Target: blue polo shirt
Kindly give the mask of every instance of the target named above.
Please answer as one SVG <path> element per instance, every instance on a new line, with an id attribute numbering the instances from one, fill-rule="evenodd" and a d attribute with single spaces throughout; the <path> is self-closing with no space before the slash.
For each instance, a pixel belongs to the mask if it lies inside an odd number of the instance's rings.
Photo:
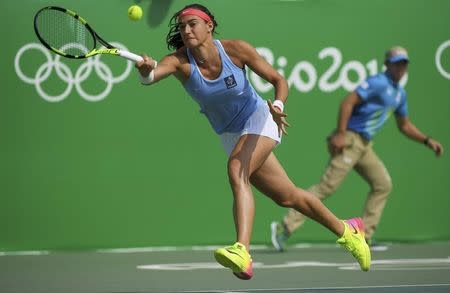
<path id="1" fill-rule="evenodd" d="M 363 102 L 355 106 L 348 123 L 348 129 L 358 133 L 367 140 L 371 140 L 390 116 L 393 111 L 397 117 L 403 117 L 407 116 L 407 105 L 406 92 L 402 86 L 394 82 L 386 72 L 384 72 L 370 77 L 357 87 L 356 92 Z"/>

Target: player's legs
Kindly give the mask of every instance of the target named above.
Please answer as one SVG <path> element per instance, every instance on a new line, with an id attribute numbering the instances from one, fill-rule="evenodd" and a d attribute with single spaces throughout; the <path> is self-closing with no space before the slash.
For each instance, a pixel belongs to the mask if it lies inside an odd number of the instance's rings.
<path id="1" fill-rule="evenodd" d="M 353 167 L 353 165 L 343 163 L 342 156 L 343 155 L 339 155 L 331 159 L 328 166 L 319 183 L 310 187 L 308 191 L 314 195 L 320 200 L 323 200 L 330 196 L 340 185 L 348 173 Z M 302 225 L 306 219 L 305 215 L 300 213 L 294 209 L 289 209 L 283 219 L 283 223 L 287 233 L 290 235 Z"/>
<path id="2" fill-rule="evenodd" d="M 237 241 L 245 245 L 248 249 L 250 241 L 252 229 L 254 213 L 254 201 L 249 178 L 253 172 L 259 168 L 264 163 L 276 144 L 275 141 L 267 137 L 251 134 L 241 136 L 230 155 L 228 162 L 228 175 L 230 184 L 234 197 L 233 208 L 233 212 L 237 235 Z"/>
<path id="3" fill-rule="evenodd" d="M 343 225 L 335 215 L 325 207 L 319 199 L 309 192 L 294 185 L 273 153 L 271 153 L 261 167 L 251 175 L 251 182 L 256 188 L 276 202 L 280 206 L 292 208 L 322 224 L 338 236 L 342 235 L 343 231 Z"/>
<path id="4" fill-rule="evenodd" d="M 254 201 L 250 181 L 250 175 L 261 166 L 277 143 L 282 139 L 279 136 L 277 124 L 273 120 L 267 103 L 260 103 L 256 110 L 246 122 L 243 129 L 240 133 L 223 133 L 220 137 L 223 145 L 229 157 L 228 164 L 228 175 L 231 188 L 233 192 L 234 199 L 233 204 L 233 213 L 235 222 L 237 242 L 234 245 L 217 249 L 214 253 L 216 260 L 225 267 L 230 268 L 237 277 L 243 279 L 249 279 L 253 276 L 252 267 L 252 261 L 248 250 L 252 231 L 254 212 Z"/>
<path id="5" fill-rule="evenodd" d="M 366 200 L 363 218 L 365 225 L 366 240 L 370 241 L 380 221 L 388 196 L 392 189 L 392 184 L 390 176 L 382 161 L 378 157 L 371 147 L 368 148 L 364 155 L 355 166 L 355 170 L 368 182 L 371 187 L 371 189 Z"/>
<path id="6" fill-rule="evenodd" d="M 341 154 L 339 154 L 331 158 L 319 183 L 310 187 L 308 191 L 315 195 L 318 199 L 323 200 L 335 192 L 349 172 L 358 161 L 364 152 L 365 147 L 358 137 L 358 135 L 350 131 L 348 131 L 346 135 L 346 140 L 348 145 Z M 289 209 L 283 220 L 283 225 L 287 235 L 288 236 L 300 227 L 306 219 L 305 216 L 294 209 Z"/>
<path id="7" fill-rule="evenodd" d="M 293 208 L 323 225 L 340 238 L 336 241 L 350 252 L 358 261 L 363 271 L 369 270 L 371 260 L 370 251 L 364 239 L 364 225 L 361 219 L 357 218 L 345 221 L 340 220 L 329 210 L 323 204 L 319 199 L 309 192 L 295 186 L 289 178 L 273 153 L 271 153 L 266 160 L 252 175 L 250 179 L 253 185 L 264 194 L 268 196 L 281 206 Z"/>
<path id="8" fill-rule="evenodd" d="M 234 245 L 217 249 L 214 253 L 216 260 L 223 266 L 231 269 L 238 278 L 249 280 L 253 275 L 252 266 L 252 260 L 249 252 L 249 248 L 254 216 L 254 201 L 250 181 L 250 176 L 261 166 L 277 143 L 276 141 L 267 137 L 253 134 L 241 135 L 230 154 L 228 162 L 228 176 L 234 199 L 233 204 L 233 212 L 237 236 L 237 241 Z"/>

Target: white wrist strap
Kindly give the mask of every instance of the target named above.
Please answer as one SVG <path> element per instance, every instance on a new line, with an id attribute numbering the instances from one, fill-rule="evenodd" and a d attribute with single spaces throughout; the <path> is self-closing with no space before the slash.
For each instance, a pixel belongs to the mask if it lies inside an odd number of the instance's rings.
<path id="1" fill-rule="evenodd" d="M 141 84 L 148 85 L 152 83 L 154 79 L 154 70 L 157 66 L 157 62 L 158 61 L 154 60 L 154 66 L 152 70 L 147 77 L 143 77 L 138 71 L 138 73 L 140 80 Z"/>
<path id="2" fill-rule="evenodd" d="M 281 111 L 282 113 L 284 110 L 284 105 L 282 101 L 280 100 L 276 100 L 278 99 L 274 100 L 273 105 L 274 107 L 278 107 Z"/>

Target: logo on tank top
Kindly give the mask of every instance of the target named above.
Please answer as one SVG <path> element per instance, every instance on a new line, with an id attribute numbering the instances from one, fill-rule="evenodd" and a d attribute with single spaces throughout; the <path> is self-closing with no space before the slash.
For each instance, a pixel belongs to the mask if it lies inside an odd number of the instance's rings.
<path id="1" fill-rule="evenodd" d="M 230 89 L 236 86 L 237 86 L 237 84 L 234 76 L 233 74 L 224 78 L 224 81 L 228 89 Z"/>

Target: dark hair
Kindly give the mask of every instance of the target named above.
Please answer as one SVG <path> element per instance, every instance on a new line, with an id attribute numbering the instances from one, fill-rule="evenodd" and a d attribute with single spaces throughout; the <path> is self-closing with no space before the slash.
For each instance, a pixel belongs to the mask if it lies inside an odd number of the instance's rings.
<path id="1" fill-rule="evenodd" d="M 170 20 L 169 25 L 170 29 L 168 35 L 167 33 L 166 40 L 167 46 L 169 50 L 176 50 L 180 48 L 184 45 L 181 36 L 179 29 L 178 20 L 179 14 L 184 10 L 188 8 L 192 8 L 200 10 L 207 14 L 211 19 L 213 23 L 213 28 L 212 32 L 216 34 L 215 29 L 218 25 L 214 18 L 212 14 L 205 6 L 198 4 L 191 4 L 186 6 L 182 9 L 175 13 Z"/>

